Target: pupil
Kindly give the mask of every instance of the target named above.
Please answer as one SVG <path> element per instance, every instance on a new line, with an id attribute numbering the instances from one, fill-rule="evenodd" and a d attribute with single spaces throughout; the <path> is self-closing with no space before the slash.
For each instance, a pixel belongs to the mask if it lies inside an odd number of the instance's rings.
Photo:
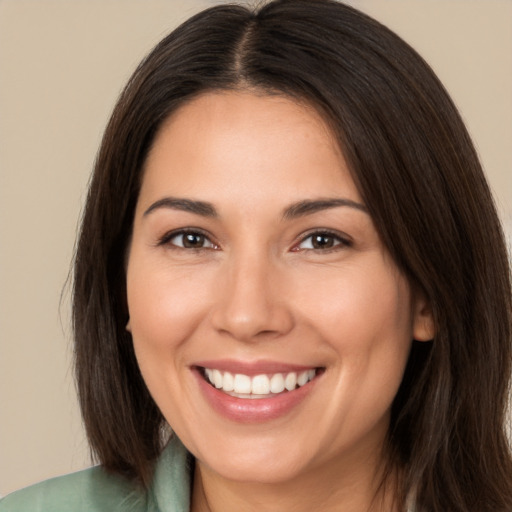
<path id="1" fill-rule="evenodd" d="M 328 235 L 315 235 L 313 238 L 312 243 L 314 248 L 328 248 L 332 247 L 333 243 L 333 239 L 332 236 Z"/>
<path id="2" fill-rule="evenodd" d="M 187 234 L 184 236 L 183 243 L 184 247 L 189 248 L 193 248 L 202 247 L 204 243 L 204 236 L 200 234 L 196 234 L 190 233 L 191 234 Z"/>

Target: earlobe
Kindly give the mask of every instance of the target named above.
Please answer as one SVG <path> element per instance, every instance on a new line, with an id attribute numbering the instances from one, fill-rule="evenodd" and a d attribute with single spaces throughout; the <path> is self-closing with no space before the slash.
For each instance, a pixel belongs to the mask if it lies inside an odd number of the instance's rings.
<path id="1" fill-rule="evenodd" d="M 131 333 L 131 323 L 130 318 L 127 323 L 125 328 L 127 332 Z"/>
<path id="2" fill-rule="evenodd" d="M 431 341 L 435 336 L 435 324 L 432 309 L 429 301 L 424 298 L 416 300 L 413 323 L 413 339 L 419 341 Z"/>

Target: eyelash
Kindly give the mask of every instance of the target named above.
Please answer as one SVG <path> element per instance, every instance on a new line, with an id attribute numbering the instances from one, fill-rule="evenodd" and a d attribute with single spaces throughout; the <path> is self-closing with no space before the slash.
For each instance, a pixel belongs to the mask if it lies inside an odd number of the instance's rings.
<path id="1" fill-rule="evenodd" d="M 199 229 L 195 228 L 190 228 L 188 229 L 181 229 L 176 231 L 172 231 L 167 233 L 162 237 L 158 241 L 157 245 L 160 246 L 168 245 L 174 249 L 183 250 L 187 250 L 198 251 L 207 249 L 210 250 L 215 250 L 219 248 L 219 246 L 213 242 L 211 240 L 210 236 L 205 232 Z M 174 238 L 181 236 L 183 237 L 187 235 L 190 236 L 202 237 L 206 241 L 208 241 L 211 245 L 211 247 L 186 247 L 183 245 L 178 245 L 171 242 Z"/>
<path id="2" fill-rule="evenodd" d="M 352 246 L 352 241 L 347 236 L 340 233 L 339 232 L 326 229 L 317 229 L 302 236 L 299 241 L 292 249 L 293 252 L 297 252 L 301 250 L 306 251 L 312 251 L 326 253 L 343 249 Z M 330 247 L 322 249 L 313 247 L 301 248 L 299 247 L 309 239 L 313 239 L 314 236 L 332 239 L 334 244 Z M 313 245 L 314 241 L 310 244 Z"/>
<path id="3" fill-rule="evenodd" d="M 300 238 L 299 242 L 294 245 L 291 250 L 292 252 L 307 251 L 311 251 L 327 253 L 352 246 L 352 241 L 345 236 L 338 232 L 324 229 L 320 230 L 317 229 L 304 235 Z M 220 246 L 211 240 L 210 236 L 205 232 L 196 228 L 191 228 L 168 232 L 159 239 L 156 245 L 161 246 L 170 245 L 173 249 L 198 251 L 205 250 L 218 250 Z M 194 237 L 200 237 L 209 242 L 212 246 L 190 247 L 185 247 L 184 242 L 180 245 L 170 242 L 175 238 L 181 236 L 183 237 L 187 235 Z M 314 236 L 332 239 L 334 245 L 324 249 L 312 247 L 301 248 L 300 245 L 304 244 L 308 239 L 312 239 Z M 313 241 L 310 245 L 314 245 Z"/>

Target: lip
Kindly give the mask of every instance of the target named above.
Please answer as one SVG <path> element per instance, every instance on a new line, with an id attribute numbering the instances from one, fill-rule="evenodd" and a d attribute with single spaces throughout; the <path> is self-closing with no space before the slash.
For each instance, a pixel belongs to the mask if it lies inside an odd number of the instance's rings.
<path id="1" fill-rule="evenodd" d="M 322 372 L 306 384 L 292 391 L 284 392 L 270 398 L 245 399 L 231 396 L 222 391 L 217 389 L 204 379 L 201 368 L 215 368 L 220 370 L 246 374 L 252 376 L 265 373 L 283 373 L 311 369 L 311 366 L 294 365 L 266 362 L 244 363 L 225 360 L 223 361 L 204 361 L 195 365 L 191 369 L 198 383 L 200 391 L 207 402 L 217 414 L 229 420 L 240 423 L 261 423 L 277 419 L 286 415 L 299 406 L 313 390 Z"/>

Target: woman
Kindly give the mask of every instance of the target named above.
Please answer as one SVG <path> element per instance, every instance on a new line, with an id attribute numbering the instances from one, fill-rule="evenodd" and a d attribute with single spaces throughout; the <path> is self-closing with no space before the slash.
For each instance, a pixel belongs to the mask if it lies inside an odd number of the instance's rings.
<path id="1" fill-rule="evenodd" d="M 57 479 L 12 495 L 0 503 L 0 510 L 206 510 L 512 511 L 512 466 L 504 426 L 510 371 L 511 296 L 507 256 L 493 203 L 474 150 L 460 117 L 438 80 L 421 58 L 392 32 L 352 8 L 327 0 L 280 0 L 253 12 L 243 7 L 219 6 L 198 14 L 163 40 L 138 68 L 120 98 L 103 139 L 89 193 L 76 255 L 74 289 L 74 320 L 78 390 L 88 437 L 102 467 Z"/>

